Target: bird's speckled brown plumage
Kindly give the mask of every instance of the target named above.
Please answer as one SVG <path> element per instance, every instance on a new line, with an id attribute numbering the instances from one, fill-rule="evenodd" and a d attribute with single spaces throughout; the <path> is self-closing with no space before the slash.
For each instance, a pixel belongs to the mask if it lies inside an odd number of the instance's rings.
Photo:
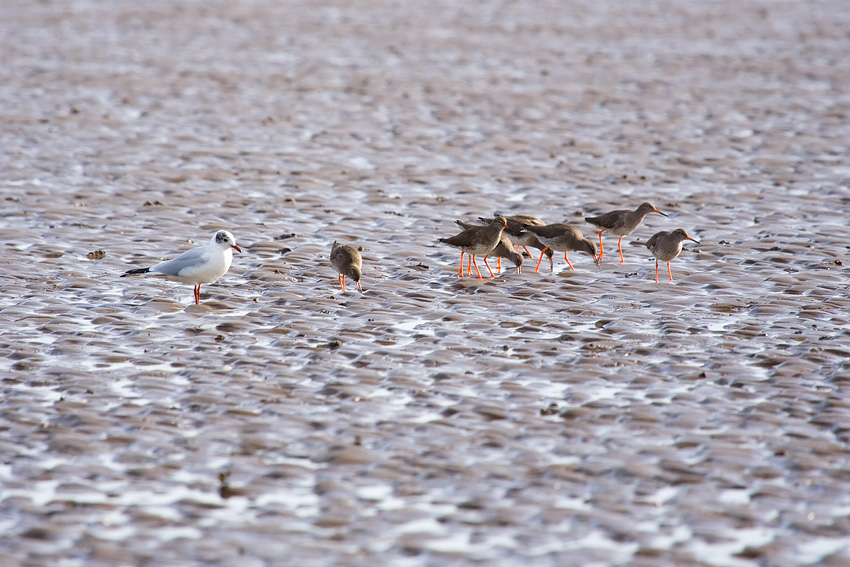
<path id="1" fill-rule="evenodd" d="M 658 282 L 658 261 L 661 260 L 667 263 L 669 279 L 672 281 L 672 273 L 670 267 L 670 261 L 677 257 L 682 250 L 683 246 L 685 240 L 690 240 L 699 244 L 699 242 L 687 235 L 686 230 L 679 228 L 673 231 L 660 231 L 650 237 L 646 244 L 647 247 L 656 259 L 655 281 Z"/>

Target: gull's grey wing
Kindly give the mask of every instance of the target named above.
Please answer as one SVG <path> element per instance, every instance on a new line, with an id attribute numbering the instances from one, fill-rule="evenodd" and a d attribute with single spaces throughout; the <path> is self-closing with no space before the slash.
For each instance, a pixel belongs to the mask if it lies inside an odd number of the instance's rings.
<path id="1" fill-rule="evenodd" d="M 198 267 L 207 261 L 208 250 L 206 246 L 189 250 L 170 260 L 162 262 L 151 267 L 149 271 L 159 273 L 168 276 L 180 276 L 185 270 Z"/>

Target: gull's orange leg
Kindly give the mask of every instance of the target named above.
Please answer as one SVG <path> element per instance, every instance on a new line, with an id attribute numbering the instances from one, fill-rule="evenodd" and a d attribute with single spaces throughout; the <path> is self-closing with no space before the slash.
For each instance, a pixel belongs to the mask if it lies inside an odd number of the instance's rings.
<path id="1" fill-rule="evenodd" d="M 539 267 L 545 252 L 548 248 L 549 247 L 545 247 L 542 251 L 541 249 L 541 254 L 536 267 L 535 271 L 539 271 Z"/>
<path id="2" fill-rule="evenodd" d="M 479 269 L 477 265 L 477 261 L 475 259 L 475 255 L 472 255 L 472 260 L 473 264 L 475 267 L 477 275 L 478 275 L 478 279 L 484 280 L 484 279 L 481 275 Z M 486 262 L 486 257 L 485 259 L 485 264 Z"/>
<path id="3" fill-rule="evenodd" d="M 622 237 L 621 235 L 618 241 L 618 247 L 620 254 L 621 259 L 621 263 L 624 263 L 623 255 L 621 245 Z"/>
<path id="4" fill-rule="evenodd" d="M 604 250 L 602 240 L 602 234 L 604 231 L 604 229 L 598 232 L 599 238 L 600 248 L 600 252 L 599 257 L 601 263 L 604 254 Z"/>
<path id="5" fill-rule="evenodd" d="M 489 271 L 492 278 L 495 278 L 495 276 L 490 268 L 490 267 L 487 261 L 487 255 L 485 255 L 484 260 L 484 262 L 487 267 L 488 271 Z"/>
<path id="6" fill-rule="evenodd" d="M 571 270 L 575 271 L 573 267 L 569 261 L 567 257 L 567 252 L 565 251 L 564 253 L 565 257 L 565 261 L 566 259 L 568 265 L 571 269 Z"/>
<path id="7" fill-rule="evenodd" d="M 667 263 L 669 278 L 670 281 L 673 281 L 672 274 L 670 268 L 670 262 L 667 262 Z"/>

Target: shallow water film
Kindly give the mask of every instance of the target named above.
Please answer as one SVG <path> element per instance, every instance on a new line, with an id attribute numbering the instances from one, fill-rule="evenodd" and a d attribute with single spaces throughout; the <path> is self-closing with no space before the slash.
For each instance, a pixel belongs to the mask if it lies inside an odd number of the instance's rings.
<path id="1" fill-rule="evenodd" d="M 0 4 L 0 194 L 3 253 L 0 264 L 0 565 L 33 567 L 196 566 L 652 566 L 782 567 L 850 565 L 850 361 L 847 216 L 850 209 L 850 9 L 836 1 L 525 1 L 415 2 L 6 0 Z M 584 217 L 637 206 L 648 200 L 669 217 L 652 214 L 624 241 L 621 265 L 615 235 L 602 234 L 606 254 L 599 270 L 584 253 L 554 254 L 554 269 L 527 256 L 519 275 L 506 260 L 496 278 L 459 277 L 460 251 L 437 241 L 460 232 L 454 221 L 523 213 L 579 227 L 590 241 L 599 237 Z M 196 306 L 190 284 L 118 276 L 206 243 L 217 229 L 229 229 L 242 249 L 225 277 L 203 287 Z M 696 240 L 658 274 L 645 243 L 655 232 L 682 227 Z M 333 240 L 363 249 L 362 294 L 351 280 L 343 293 L 328 257 Z"/>

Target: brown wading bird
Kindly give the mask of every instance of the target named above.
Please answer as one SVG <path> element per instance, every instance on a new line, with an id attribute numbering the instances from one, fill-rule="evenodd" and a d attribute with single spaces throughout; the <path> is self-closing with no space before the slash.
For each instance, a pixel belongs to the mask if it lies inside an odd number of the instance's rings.
<path id="1" fill-rule="evenodd" d="M 627 210 L 616 210 L 594 217 L 586 217 L 585 220 L 598 228 L 600 252 L 599 255 L 600 262 L 604 255 L 604 249 L 602 243 L 602 233 L 607 230 L 615 235 L 619 235 L 618 246 L 622 263 L 624 262 L 621 245 L 623 236 L 631 234 L 641 223 L 646 215 L 653 213 L 657 213 L 666 217 L 667 215 L 656 209 L 654 205 L 648 202 L 644 202 L 635 211 Z"/>
<path id="2" fill-rule="evenodd" d="M 597 247 L 595 243 L 586 239 L 576 227 L 564 224 L 551 224 L 543 226 L 526 225 L 525 229 L 535 234 L 546 247 L 556 251 L 562 251 L 569 267 L 574 270 L 567 257 L 567 251 L 580 251 L 585 252 L 592 256 L 597 267 L 599 267 L 599 259 L 597 255 Z M 545 252 L 544 248 L 536 267 L 537 272 Z"/>
<path id="3" fill-rule="evenodd" d="M 458 276 L 463 279 L 463 257 L 464 253 L 470 254 L 479 279 L 484 279 L 481 275 L 475 259 L 476 255 L 485 254 L 484 261 L 492 278 L 494 276 L 487 262 L 487 256 L 498 244 L 503 231 L 507 224 L 505 217 L 496 215 L 487 226 L 469 228 L 451 238 L 440 238 L 439 241 L 461 250 L 461 260 Z"/>
<path id="4" fill-rule="evenodd" d="M 501 259 L 504 258 L 514 263 L 516 267 L 517 273 L 521 273 L 521 266 L 524 260 L 522 255 L 514 251 L 513 243 L 506 233 L 507 231 L 502 232 L 499 243 L 496 246 L 488 255 L 497 257 L 497 273 L 501 273 Z M 458 220 L 455 222 L 464 229 L 477 228 L 483 228 L 479 225 L 475 225 Z M 467 274 L 471 276 L 471 261 L 468 266 Z M 489 222 L 489 218 L 484 222 Z"/>
<path id="5" fill-rule="evenodd" d="M 670 262 L 679 255 L 683 248 L 684 241 L 689 240 L 699 244 L 699 241 L 689 237 L 684 229 L 680 228 L 673 231 L 662 231 L 657 233 L 650 237 L 646 244 L 647 247 L 656 259 L 655 282 L 658 283 L 658 261 L 661 260 L 667 263 L 669 279 L 673 280 L 670 268 Z"/>
<path id="6" fill-rule="evenodd" d="M 519 246 L 523 246 L 524 250 L 532 260 L 533 256 L 527 248 L 529 246 L 545 252 L 550 262 L 550 270 L 553 266 L 553 252 L 540 242 L 536 235 L 525 230 L 524 225 L 543 226 L 546 224 L 540 219 L 529 215 L 519 214 L 521 215 L 506 216 L 507 224 L 505 231 L 518 252 Z M 486 223 L 489 219 L 479 217 L 480 220 Z"/>
<path id="7" fill-rule="evenodd" d="M 331 263 L 338 273 L 338 279 L 342 291 L 345 291 L 345 277 L 348 276 L 356 282 L 358 289 L 362 292 L 360 281 L 362 273 L 362 257 L 358 250 L 348 245 L 341 245 L 334 240 L 332 247 L 330 258 Z"/>
<path id="8" fill-rule="evenodd" d="M 212 237 L 208 244 L 184 252 L 173 259 L 159 263 L 148 268 L 128 270 L 120 277 L 131 276 L 152 276 L 183 283 L 190 283 L 194 285 L 194 293 L 195 305 L 199 304 L 201 284 L 213 283 L 225 274 L 230 268 L 232 261 L 232 249 L 242 252 L 232 234 L 225 230 L 219 230 Z"/>

